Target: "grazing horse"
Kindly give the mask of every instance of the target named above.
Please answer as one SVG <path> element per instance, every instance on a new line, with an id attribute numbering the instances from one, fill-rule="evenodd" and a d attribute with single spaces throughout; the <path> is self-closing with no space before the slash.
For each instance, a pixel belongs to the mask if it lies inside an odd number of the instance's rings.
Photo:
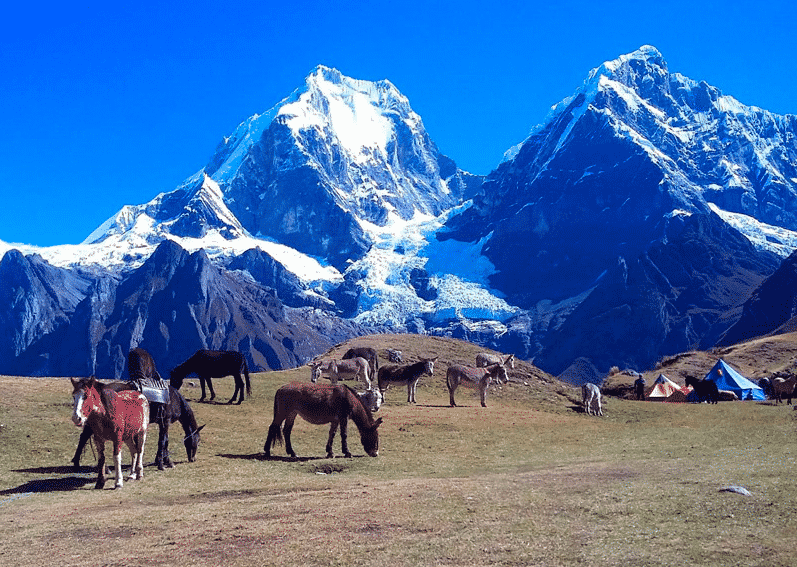
<path id="1" fill-rule="evenodd" d="M 780 377 L 775 377 L 771 379 L 771 384 L 773 395 L 776 401 L 776 405 L 780 403 L 784 397 L 788 399 L 787 405 L 791 405 L 794 396 L 795 386 L 797 386 L 797 377 L 791 376 L 786 378 Z"/>
<path id="2" fill-rule="evenodd" d="M 585 412 L 589 415 L 603 416 L 601 404 L 601 395 L 600 388 L 593 383 L 586 383 L 582 385 L 582 404 Z"/>
<path id="3" fill-rule="evenodd" d="M 476 354 L 476 367 L 486 367 L 495 364 L 501 363 L 515 370 L 515 358 L 514 354 L 510 354 L 506 360 L 502 360 L 500 356 L 499 356 L 484 352 Z"/>
<path id="4" fill-rule="evenodd" d="M 329 438 L 326 447 L 326 458 L 333 458 L 332 445 L 336 430 L 340 425 L 341 447 L 344 457 L 351 458 L 347 443 L 347 426 L 349 417 L 353 420 L 359 430 L 362 444 L 367 454 L 373 457 L 378 456 L 378 428 L 382 421 L 382 417 L 374 421 L 369 409 L 363 405 L 355 391 L 346 385 L 321 385 L 303 382 L 286 384 L 277 390 L 274 400 L 274 415 L 264 447 L 265 454 L 269 458 L 271 449 L 275 442 L 282 443 L 283 437 L 288 455 L 295 459 L 296 455 L 292 447 L 290 437 L 296 416 L 300 415 L 304 420 L 317 425 L 330 424 Z"/>
<path id="5" fill-rule="evenodd" d="M 369 364 L 369 377 L 373 378 L 373 377 L 377 376 L 379 366 L 377 353 L 375 349 L 368 347 L 355 347 L 349 349 L 342 357 L 343 360 L 353 359 L 359 357 L 365 359 Z"/>
<path id="6" fill-rule="evenodd" d="M 144 395 L 135 391 L 116 392 L 112 390 L 105 390 L 104 386 L 93 378 L 77 380 L 72 379 L 73 391 L 73 411 L 72 420 L 78 428 L 86 426 L 91 429 L 98 455 L 98 475 L 95 488 L 100 489 L 105 485 L 105 458 L 104 447 L 106 441 L 112 441 L 115 464 L 115 488 L 123 487 L 122 470 L 122 443 L 127 444 L 132 457 L 130 480 L 143 478 L 143 457 L 149 419 L 149 404 Z"/>
<path id="7" fill-rule="evenodd" d="M 378 388 L 383 394 L 389 388 L 391 384 L 406 384 L 408 394 L 407 403 L 416 403 L 415 394 L 418 381 L 423 373 L 432 377 L 434 369 L 434 363 L 438 357 L 433 358 L 424 358 L 420 361 L 409 365 L 387 365 L 379 369 L 378 374 Z"/>
<path id="8" fill-rule="evenodd" d="M 158 449 L 155 461 L 160 471 L 167 467 L 173 467 L 168 447 L 169 439 L 168 434 L 169 424 L 179 421 L 186 435 L 183 440 L 189 462 L 195 461 L 200 439 L 199 433 L 204 426 L 198 426 L 193 412 L 185 398 L 175 389 L 169 386 L 170 402 L 166 405 L 164 420 L 157 419 L 153 407 L 157 402 L 149 402 L 149 423 L 158 423 L 159 427 Z M 87 424 L 81 434 L 75 454 L 72 460 L 74 467 L 79 467 L 80 459 L 85 445 L 92 435 L 92 429 Z M 103 385 L 105 390 L 118 392 L 134 390 L 135 386 L 129 382 L 114 382 Z"/>
<path id="9" fill-rule="evenodd" d="M 317 361 L 310 363 L 311 371 L 311 382 L 316 383 L 325 373 L 330 380 L 334 384 L 343 379 L 353 379 L 358 380 L 364 383 L 367 389 L 371 389 L 371 384 L 369 368 L 369 364 L 367 360 L 361 357 L 357 357 L 352 359 L 340 360 Z"/>
<path id="10" fill-rule="evenodd" d="M 192 356 L 172 370 L 170 374 L 170 382 L 173 387 L 179 390 L 183 383 L 185 377 L 193 373 L 200 378 L 201 392 L 200 402 L 206 398 L 205 384 L 206 380 L 211 394 L 210 400 L 216 399 L 211 378 L 220 378 L 228 376 L 233 376 L 235 383 L 234 394 L 228 403 L 232 404 L 240 394 L 238 405 L 244 400 L 244 381 L 241 376 L 245 376 L 246 392 L 251 398 L 251 388 L 248 368 L 245 358 L 241 353 L 234 351 L 219 351 L 200 349 Z"/>
<path id="11" fill-rule="evenodd" d="M 454 393 L 460 384 L 478 388 L 482 407 L 486 407 L 486 395 L 488 386 L 495 380 L 500 383 L 508 383 L 508 375 L 504 363 L 498 362 L 482 368 L 475 368 L 470 366 L 460 365 L 453 365 L 448 368 L 446 377 L 446 381 L 450 396 L 450 407 L 457 407 L 454 398 Z"/>
<path id="12" fill-rule="evenodd" d="M 719 398 L 719 391 L 716 383 L 712 380 L 699 380 L 692 376 L 687 376 L 685 379 L 685 385 L 693 387 L 696 396 L 699 402 L 705 401 L 709 403 L 716 404 Z"/>

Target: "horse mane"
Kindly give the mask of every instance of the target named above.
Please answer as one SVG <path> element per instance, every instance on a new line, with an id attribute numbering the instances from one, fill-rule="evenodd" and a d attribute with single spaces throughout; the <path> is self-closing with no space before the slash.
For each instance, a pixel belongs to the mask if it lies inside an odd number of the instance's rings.
<path id="1" fill-rule="evenodd" d="M 189 405 L 183 395 L 176 389 L 170 386 L 171 395 L 175 395 L 180 406 L 181 416 L 179 420 L 186 434 L 190 435 L 197 431 L 198 427 L 193 410 Z"/>

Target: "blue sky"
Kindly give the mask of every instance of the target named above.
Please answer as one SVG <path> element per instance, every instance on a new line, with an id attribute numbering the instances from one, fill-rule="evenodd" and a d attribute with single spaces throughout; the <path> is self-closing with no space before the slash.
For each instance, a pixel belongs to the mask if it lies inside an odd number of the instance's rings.
<path id="1" fill-rule="evenodd" d="M 35 2 L 6 9 L 0 27 L 0 241 L 46 246 L 78 243 L 125 204 L 140 204 L 172 188 L 204 166 L 219 141 L 250 115 L 267 110 L 301 84 L 316 64 L 329 65 L 358 80 L 388 79 L 407 96 L 438 147 L 464 169 L 485 175 L 498 164 L 504 151 L 525 138 L 532 127 L 542 121 L 552 105 L 575 92 L 591 68 L 650 43 L 659 49 L 672 70 L 713 85 L 743 102 L 783 114 L 797 114 L 797 43 L 793 29 L 797 11 L 789 1 L 736 2 L 668 1 L 450 2 L 265 1 L 108 3 L 85 0 L 72 7 Z"/>

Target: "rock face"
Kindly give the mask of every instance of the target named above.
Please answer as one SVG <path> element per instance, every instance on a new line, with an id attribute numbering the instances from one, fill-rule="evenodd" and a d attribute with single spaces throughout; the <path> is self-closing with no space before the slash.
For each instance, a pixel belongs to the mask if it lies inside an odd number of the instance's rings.
<path id="1" fill-rule="evenodd" d="M 121 376 L 127 351 L 136 345 L 150 350 L 161 368 L 170 368 L 200 348 L 242 350 L 255 370 L 296 365 L 346 338 L 383 327 L 464 338 L 533 361 L 544 370 L 576 382 L 599 379 L 613 366 L 644 369 L 666 355 L 789 325 L 794 299 L 777 287 L 791 287 L 790 260 L 773 276 L 779 264 L 797 245 L 797 119 L 742 104 L 713 87 L 671 72 L 659 51 L 647 46 L 594 69 L 574 95 L 554 107 L 548 118 L 485 179 L 462 171 L 436 148 L 408 101 L 391 83 L 354 80 L 329 67 L 316 67 L 300 88 L 264 114 L 250 117 L 220 143 L 207 166 L 177 188 L 142 205 L 126 206 L 88 237 L 79 257 L 39 256 L 9 251 L 0 263 L 0 373 Z"/>
<path id="2" fill-rule="evenodd" d="M 717 343 L 721 345 L 732 345 L 749 339 L 782 331 L 792 331 L 796 329 L 795 320 L 797 316 L 797 252 L 790 255 L 771 276 L 766 279 L 752 294 L 744 304 L 741 316 L 737 322 L 725 332 Z"/>
<path id="3" fill-rule="evenodd" d="M 239 272 L 225 270 L 213 264 L 204 251 L 189 254 L 173 241 L 165 240 L 142 266 L 117 282 L 110 278 L 99 278 L 92 286 L 83 281 L 65 278 L 66 271 L 38 266 L 38 273 L 46 273 L 48 282 L 58 279 L 59 289 L 79 288 L 84 299 L 70 302 L 35 288 L 43 285 L 38 277 L 29 278 L 20 285 L 11 278 L 2 278 L 8 284 L 2 292 L 12 297 L 35 297 L 35 303 L 28 302 L 21 314 L 44 313 L 38 325 L 30 323 L 30 315 L 3 322 L 5 330 L 27 348 L 21 350 L 23 356 L 11 357 L 17 365 L 3 372 L 24 375 L 95 375 L 101 378 L 125 377 L 127 352 L 138 345 L 152 353 L 162 375 L 166 378 L 169 370 L 201 348 L 244 352 L 251 371 L 295 367 L 338 342 L 371 330 L 328 314 L 326 324 L 321 325 L 312 309 L 285 308 L 273 289 L 266 288 Z M 17 253 L 8 253 L 4 262 L 12 274 L 21 273 L 12 263 L 28 261 Z M 30 275 L 37 272 L 35 267 L 21 272 Z M 23 285 L 34 290 L 25 294 Z"/>
<path id="4" fill-rule="evenodd" d="M 565 314 L 543 329 L 537 324 L 539 350 L 527 353 L 544 369 L 557 375 L 579 356 L 587 357 L 602 373 L 619 364 L 643 368 L 665 354 L 709 344 L 719 336 L 715 326 L 730 323 L 724 317 L 738 309 L 749 293 L 776 268 L 778 260 L 766 243 L 754 246 L 728 225 L 729 214 L 790 229 L 797 227 L 795 213 L 797 149 L 794 144 L 797 119 L 745 106 L 708 85 L 669 72 L 665 61 L 655 48 L 646 47 L 593 70 L 578 93 L 553 108 L 549 118 L 487 178 L 472 207 L 451 218 L 438 238 L 485 242 L 482 250 L 497 269 L 490 282 L 513 303 L 533 313 L 544 303 L 567 305 Z"/>

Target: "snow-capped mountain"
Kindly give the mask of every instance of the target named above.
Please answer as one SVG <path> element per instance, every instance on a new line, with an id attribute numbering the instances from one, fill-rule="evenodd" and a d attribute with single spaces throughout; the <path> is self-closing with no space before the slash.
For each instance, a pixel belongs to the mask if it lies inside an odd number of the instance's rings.
<path id="1" fill-rule="evenodd" d="M 712 328 L 734 309 L 794 246 L 797 187 L 797 122 L 794 116 L 779 116 L 741 103 L 710 86 L 670 72 L 660 52 L 647 46 L 593 69 L 575 94 L 553 107 L 547 119 L 489 175 L 471 207 L 450 219 L 440 237 L 470 242 L 484 241 L 483 253 L 497 268 L 489 284 L 504 293 L 509 303 L 533 312 L 561 303 L 566 313 L 538 331 L 536 352 L 528 352 L 543 369 L 562 373 L 575 358 L 586 355 L 604 373 L 613 365 L 646 366 L 666 353 L 689 349 L 717 335 Z M 722 225 L 742 232 L 752 246 L 731 246 L 745 267 L 724 282 L 717 272 L 734 257 L 718 256 L 728 235 Z M 633 308 L 642 288 L 646 288 L 650 309 Z M 713 256 L 728 262 L 706 261 Z"/>
<path id="2" fill-rule="evenodd" d="M 439 152 L 405 98 L 391 83 L 354 80 L 328 67 L 317 67 L 299 89 L 265 113 L 250 117 L 221 142 L 207 166 L 176 189 L 141 205 L 125 206 L 79 245 L 36 249 L 23 246 L 4 263 L 7 275 L 24 270 L 25 278 L 5 277 L 0 292 L 11 299 L 34 288 L 45 303 L 21 304 L 0 317 L 20 348 L 2 348 L 17 360 L 17 371 L 55 371 L 48 355 L 57 343 L 91 353 L 82 368 L 118 368 L 122 351 L 143 341 L 164 360 L 173 361 L 187 350 L 229 343 L 223 335 L 237 338 L 253 363 L 273 368 L 305 359 L 331 329 L 319 322 L 326 317 L 350 335 L 378 328 L 454 335 L 532 359 L 541 369 L 576 380 L 598 379 L 612 366 L 645 368 L 666 354 L 712 344 L 740 317 L 745 300 L 797 245 L 797 119 L 742 104 L 713 87 L 670 72 L 660 52 L 648 46 L 593 69 L 575 94 L 553 107 L 546 121 L 515 147 L 486 179 L 467 174 Z M 175 269 L 186 275 L 199 266 L 213 284 L 194 289 L 191 315 L 181 312 L 189 279 L 174 279 Z M 272 326 L 260 337 L 251 317 L 291 327 L 283 332 Z M 71 282 L 66 296 L 47 287 L 53 278 Z M 192 339 L 178 349 L 170 338 L 181 333 Z M 150 262 L 165 239 L 178 246 L 164 249 Z M 42 285 L 32 276 L 50 266 Z M 300 328 L 314 338 L 301 347 Z M 39 311 L 60 325 L 53 330 Z M 151 298 L 148 284 L 162 286 Z M 246 301 L 263 302 L 251 311 Z"/>

